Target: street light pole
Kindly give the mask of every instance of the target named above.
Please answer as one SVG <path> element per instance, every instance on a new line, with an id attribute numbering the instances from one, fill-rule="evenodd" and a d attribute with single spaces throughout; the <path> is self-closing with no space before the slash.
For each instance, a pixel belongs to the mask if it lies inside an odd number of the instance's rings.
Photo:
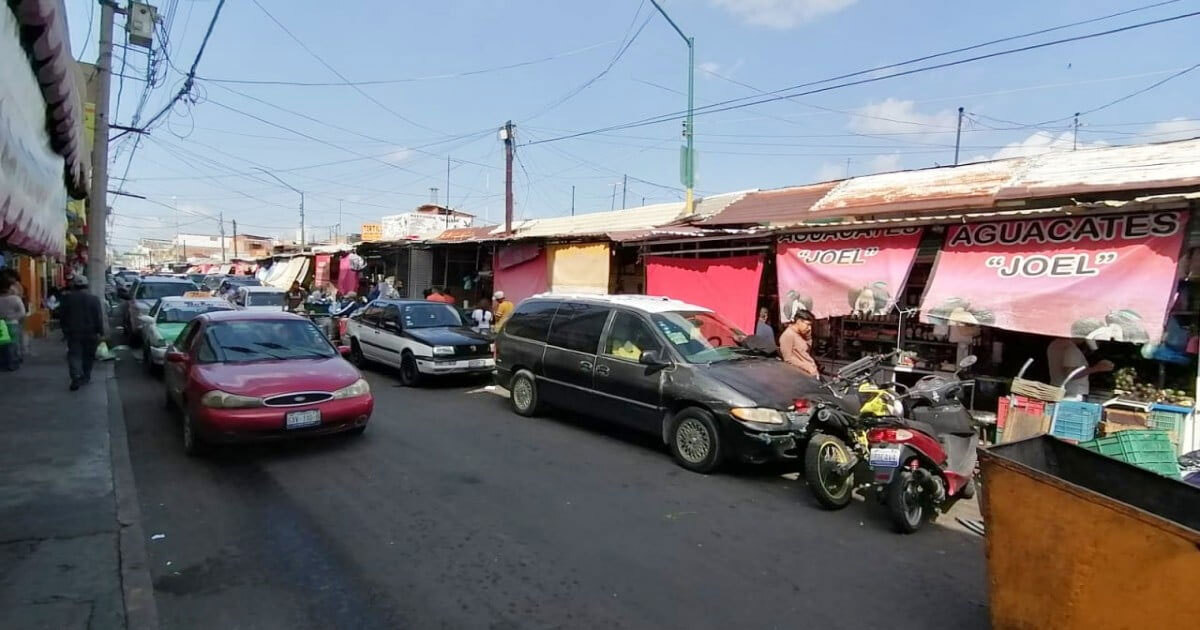
<path id="1" fill-rule="evenodd" d="M 688 47 L 688 101 L 687 114 L 683 132 L 685 137 L 686 145 L 681 161 L 681 179 L 686 188 L 685 214 L 690 215 L 694 213 L 694 191 L 695 169 L 694 132 L 694 38 L 687 36 L 665 11 L 657 0 L 650 0 L 653 5 L 685 42 Z"/>
<path id="2" fill-rule="evenodd" d="M 275 180 L 285 187 L 300 195 L 299 215 L 300 223 L 300 246 L 302 250 L 305 245 L 305 196 L 304 192 L 290 185 L 274 174 L 265 169 L 256 167 L 256 170 L 262 172 Z"/>

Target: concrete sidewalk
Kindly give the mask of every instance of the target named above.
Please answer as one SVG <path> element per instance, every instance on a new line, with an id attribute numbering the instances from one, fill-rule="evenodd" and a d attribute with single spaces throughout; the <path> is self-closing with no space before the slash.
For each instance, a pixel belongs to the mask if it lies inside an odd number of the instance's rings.
<path id="1" fill-rule="evenodd" d="M 123 418 L 111 363 L 97 363 L 90 384 L 75 392 L 69 392 L 64 344 L 56 340 L 35 340 L 23 367 L 15 373 L 0 373 L 0 604 L 5 628 L 105 629 L 158 627 L 152 590 L 145 564 L 145 549 L 129 460 Z"/>

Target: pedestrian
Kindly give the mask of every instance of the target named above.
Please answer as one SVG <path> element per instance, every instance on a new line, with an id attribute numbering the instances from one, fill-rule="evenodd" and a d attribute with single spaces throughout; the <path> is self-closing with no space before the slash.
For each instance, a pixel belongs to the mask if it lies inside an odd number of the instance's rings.
<path id="1" fill-rule="evenodd" d="M 514 305 L 506 299 L 504 291 L 495 291 L 493 295 L 493 328 L 494 332 L 499 332 L 510 317 L 514 309 Z"/>
<path id="2" fill-rule="evenodd" d="M 782 358 L 789 364 L 799 369 L 807 375 L 814 378 L 818 377 L 818 368 L 811 354 L 812 327 L 815 319 L 811 312 L 801 308 L 793 315 L 793 319 L 780 338 L 779 347 Z"/>
<path id="3" fill-rule="evenodd" d="M 480 332 L 485 333 L 491 331 L 494 318 L 491 306 L 491 302 L 486 297 L 480 299 L 477 304 L 475 309 L 471 312 L 471 318 L 475 329 Z"/>
<path id="4" fill-rule="evenodd" d="M 770 317 L 769 308 L 762 306 L 759 310 L 758 317 L 755 328 L 754 336 L 759 338 L 765 342 L 774 344 L 775 339 L 775 333 L 769 321 Z"/>
<path id="5" fill-rule="evenodd" d="M 306 299 L 308 294 L 302 287 L 299 281 L 294 281 L 289 290 L 285 294 L 285 307 L 287 312 L 296 312 L 302 306 Z"/>
<path id="6" fill-rule="evenodd" d="M 429 301 L 435 301 L 432 297 L 436 290 L 432 287 L 429 287 L 422 290 L 423 299 Z"/>
<path id="7" fill-rule="evenodd" d="M 5 268 L 2 276 L 10 282 L 9 289 L 5 291 L 0 290 L 0 294 L 9 294 L 14 295 L 22 302 L 22 312 L 15 327 L 10 326 L 12 336 L 13 346 L 13 355 L 18 366 L 23 362 L 24 356 L 26 350 L 25 345 L 27 341 L 23 334 L 24 321 L 29 312 L 28 302 L 25 291 L 19 275 L 15 270 Z"/>
<path id="8" fill-rule="evenodd" d="M 99 299 L 88 291 L 88 279 L 84 274 L 78 274 L 73 278 L 72 289 L 63 296 L 60 311 L 61 326 L 68 345 L 68 364 L 70 376 L 70 389 L 74 391 L 90 381 L 93 363 L 104 331 L 103 313 Z"/>
<path id="9" fill-rule="evenodd" d="M 1047 355 L 1051 384 L 1063 386 L 1066 396 L 1073 400 L 1083 400 L 1090 394 L 1090 375 L 1096 373 L 1111 372 L 1114 368 L 1113 362 L 1108 360 L 1100 360 L 1096 364 L 1089 366 L 1086 355 L 1080 346 L 1086 343 L 1089 349 L 1093 351 L 1097 349 L 1096 342 L 1091 340 L 1056 338 L 1047 347 Z M 1073 371 L 1081 367 L 1086 368 L 1069 381 L 1065 380 Z"/>
<path id="10" fill-rule="evenodd" d="M 7 371 L 15 371 L 20 367 L 22 337 L 21 322 L 27 313 L 24 302 L 17 290 L 20 284 L 14 285 L 11 278 L 8 274 L 0 275 L 0 317 L 7 329 L 8 342 L 0 346 L 0 370 Z"/>

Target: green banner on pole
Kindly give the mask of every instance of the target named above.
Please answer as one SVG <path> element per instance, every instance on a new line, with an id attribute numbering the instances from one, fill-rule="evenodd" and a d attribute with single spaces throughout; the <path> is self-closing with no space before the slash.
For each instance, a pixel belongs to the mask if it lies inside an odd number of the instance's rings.
<path id="1" fill-rule="evenodd" d="M 693 159 L 689 160 L 689 154 L 687 145 L 680 146 L 680 180 L 682 185 L 686 187 L 693 187 L 695 174 L 695 162 L 693 153 Z"/>

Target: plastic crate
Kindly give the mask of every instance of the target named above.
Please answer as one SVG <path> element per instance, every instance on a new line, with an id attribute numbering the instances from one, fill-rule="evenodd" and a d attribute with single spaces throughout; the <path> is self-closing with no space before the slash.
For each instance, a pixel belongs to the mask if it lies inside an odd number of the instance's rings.
<path id="1" fill-rule="evenodd" d="M 997 427 L 1003 429 L 1006 425 L 1006 420 L 1010 408 L 1018 408 L 1035 415 L 1045 415 L 1048 411 L 1047 407 L 1052 407 L 1052 403 L 1048 403 L 1044 401 L 1030 398 L 1019 395 L 1013 395 L 1013 396 L 1000 399 L 997 410 Z"/>
<path id="2" fill-rule="evenodd" d="M 1101 418 L 1102 408 L 1099 404 L 1073 401 L 1062 401 L 1054 404 L 1050 434 L 1060 438 L 1079 441 L 1089 441 L 1095 437 L 1096 427 Z"/>
<path id="3" fill-rule="evenodd" d="M 1170 441 L 1174 444 L 1178 445 L 1185 422 L 1191 412 L 1189 408 L 1160 404 L 1154 404 L 1151 409 L 1149 417 L 1149 426 L 1153 429 L 1167 431 Z"/>
<path id="4" fill-rule="evenodd" d="M 1171 443 L 1167 432 L 1159 430 L 1142 430 L 1138 431 L 1123 431 L 1113 436 L 1082 442 L 1079 446 L 1128 463 L 1177 479 L 1180 475 L 1174 447 Z"/>

